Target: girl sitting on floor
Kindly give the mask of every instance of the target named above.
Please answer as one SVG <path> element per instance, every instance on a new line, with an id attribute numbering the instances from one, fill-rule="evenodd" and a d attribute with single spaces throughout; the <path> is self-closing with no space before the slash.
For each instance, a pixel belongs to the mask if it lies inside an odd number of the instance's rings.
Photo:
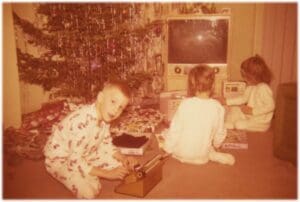
<path id="1" fill-rule="evenodd" d="M 230 154 L 216 151 L 215 148 L 220 147 L 226 136 L 226 130 L 224 127 L 224 107 L 216 100 L 211 98 L 215 75 L 214 69 L 206 66 L 196 66 L 189 72 L 188 79 L 188 98 L 185 98 L 180 104 L 171 122 L 170 128 L 162 134 L 165 140 L 162 144 L 163 149 L 168 153 L 172 154 L 173 157 L 184 163 L 201 164 L 207 163 L 210 160 L 224 164 L 233 165 L 235 161 L 234 157 Z"/>

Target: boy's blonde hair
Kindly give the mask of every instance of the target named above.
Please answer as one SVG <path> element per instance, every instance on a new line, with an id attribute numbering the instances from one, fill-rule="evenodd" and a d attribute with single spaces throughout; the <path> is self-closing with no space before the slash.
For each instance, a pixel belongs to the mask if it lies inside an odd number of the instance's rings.
<path id="1" fill-rule="evenodd" d="M 188 75 L 188 93 L 187 91 L 188 96 L 195 96 L 197 92 L 200 92 L 211 91 L 213 87 L 215 76 L 215 70 L 205 65 L 198 65 L 191 69 Z"/>
<path id="2" fill-rule="evenodd" d="M 112 80 L 108 80 L 104 85 L 104 89 L 111 88 L 111 87 L 115 87 L 119 89 L 127 98 L 130 98 L 131 96 L 131 92 L 129 87 L 127 83 L 123 80 L 119 80 L 111 79 Z"/>
<path id="3" fill-rule="evenodd" d="M 249 58 L 243 61 L 241 65 L 241 70 L 243 70 L 246 76 L 250 76 L 251 78 L 255 79 L 256 82 L 263 82 L 268 84 L 270 83 L 272 78 L 272 74 L 270 70 L 266 64 L 264 60 L 261 56 L 257 55 L 254 56 Z"/>

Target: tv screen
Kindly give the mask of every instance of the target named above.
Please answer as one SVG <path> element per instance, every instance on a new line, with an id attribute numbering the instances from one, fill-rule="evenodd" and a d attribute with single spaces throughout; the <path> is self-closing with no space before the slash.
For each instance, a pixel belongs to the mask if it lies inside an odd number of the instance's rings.
<path id="1" fill-rule="evenodd" d="M 185 19 L 168 19 L 168 63 L 195 64 L 199 64 L 203 63 L 210 64 L 221 64 L 227 63 L 227 50 L 228 40 L 229 18 L 219 18 L 213 17 L 209 18 Z"/>

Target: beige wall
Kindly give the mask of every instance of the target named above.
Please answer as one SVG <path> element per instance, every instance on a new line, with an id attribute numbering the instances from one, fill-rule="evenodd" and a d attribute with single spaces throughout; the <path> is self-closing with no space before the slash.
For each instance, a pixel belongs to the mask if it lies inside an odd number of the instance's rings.
<path id="1" fill-rule="evenodd" d="M 12 14 L 12 8 L 10 3 L 4 3 L 3 6 L 3 123 L 5 128 L 12 126 L 18 128 L 21 124 L 21 117 L 20 92 L 18 71 L 17 64 L 16 48 L 15 41 L 13 25 Z"/>
<path id="2" fill-rule="evenodd" d="M 245 3 L 237 3 L 235 4 L 220 4 L 221 7 L 225 8 L 227 7 L 231 9 L 231 32 L 229 49 L 228 56 L 228 74 L 229 80 L 241 80 L 240 71 L 240 65 L 243 60 L 257 53 L 261 52 L 260 42 L 261 43 L 262 32 L 263 14 L 262 16 L 263 8 L 263 4 Z"/>
<path id="3" fill-rule="evenodd" d="M 21 110 L 22 114 L 24 114 L 37 110 L 41 108 L 42 103 L 48 100 L 48 95 L 41 86 L 32 84 L 27 84 L 23 82 L 20 82 L 21 104 Z M 38 26 L 38 22 L 36 21 L 35 16 L 34 10 L 36 4 L 30 3 L 13 3 L 12 6 L 13 11 L 17 13 L 21 18 L 27 20 L 32 23 L 36 26 Z M 21 48 L 22 52 L 29 53 L 34 56 L 38 57 L 42 53 L 42 49 L 39 47 L 35 47 L 28 43 L 26 39 L 20 30 L 16 30 L 16 43 L 18 48 Z"/>
<path id="4" fill-rule="evenodd" d="M 266 4 L 265 8 L 263 40 L 263 49 L 262 54 L 266 61 L 272 71 L 274 77 L 271 83 L 271 87 L 274 93 L 276 94 L 278 84 L 288 82 L 297 82 L 297 15 L 297 3 L 276 3 L 278 4 L 273 3 L 271 4 Z"/>

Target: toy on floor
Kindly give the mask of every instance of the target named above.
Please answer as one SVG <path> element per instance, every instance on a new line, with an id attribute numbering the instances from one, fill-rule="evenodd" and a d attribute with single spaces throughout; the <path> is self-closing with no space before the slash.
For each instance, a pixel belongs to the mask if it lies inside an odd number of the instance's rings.
<path id="1" fill-rule="evenodd" d="M 167 154 L 158 154 L 153 158 L 144 164 L 144 165 L 136 167 L 133 171 L 126 176 L 120 185 L 119 185 L 115 188 L 115 192 L 128 195 L 139 197 L 145 197 L 162 179 L 162 168 L 165 161 L 169 155 Z"/>

